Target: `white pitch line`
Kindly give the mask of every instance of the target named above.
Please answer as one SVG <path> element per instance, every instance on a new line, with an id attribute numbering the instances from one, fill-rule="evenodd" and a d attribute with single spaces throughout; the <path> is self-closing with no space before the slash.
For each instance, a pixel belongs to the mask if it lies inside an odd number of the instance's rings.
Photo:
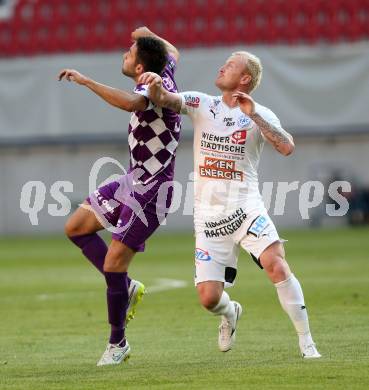
<path id="1" fill-rule="evenodd" d="M 169 290 L 187 287 L 188 283 L 185 281 L 181 280 L 162 278 L 158 278 L 160 279 L 156 279 L 153 285 L 146 287 L 148 294 L 156 293 Z M 46 301 L 51 300 L 62 299 L 67 297 L 71 295 L 88 296 L 92 297 L 101 294 L 97 292 L 62 292 L 60 293 L 44 294 L 40 294 L 36 295 L 36 300 L 41 301 Z"/>
<path id="2" fill-rule="evenodd" d="M 166 279 L 162 278 L 160 279 L 156 279 L 157 283 L 156 283 L 152 286 L 147 287 L 147 291 L 149 293 L 147 294 L 160 292 L 168 290 L 182 288 L 187 287 L 188 283 L 186 281 L 173 279 Z"/>

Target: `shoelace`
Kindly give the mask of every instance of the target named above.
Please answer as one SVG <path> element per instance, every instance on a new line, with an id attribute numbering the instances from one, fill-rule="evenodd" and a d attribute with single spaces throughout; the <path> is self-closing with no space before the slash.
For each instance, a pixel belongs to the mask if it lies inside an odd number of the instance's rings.
<path id="1" fill-rule="evenodd" d="M 104 357 L 108 356 L 109 353 L 113 346 L 112 345 L 108 345 L 103 355 Z"/>

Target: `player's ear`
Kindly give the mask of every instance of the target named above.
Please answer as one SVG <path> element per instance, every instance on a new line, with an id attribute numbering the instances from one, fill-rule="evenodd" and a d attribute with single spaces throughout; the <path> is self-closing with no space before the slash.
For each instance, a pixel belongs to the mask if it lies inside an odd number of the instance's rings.
<path id="1" fill-rule="evenodd" d="M 244 85 L 248 85 L 251 82 L 252 78 L 250 75 L 246 74 L 242 76 L 241 79 L 240 84 Z"/>
<path id="2" fill-rule="evenodd" d="M 137 64 L 136 67 L 136 74 L 143 74 L 145 72 L 144 68 L 142 64 Z"/>

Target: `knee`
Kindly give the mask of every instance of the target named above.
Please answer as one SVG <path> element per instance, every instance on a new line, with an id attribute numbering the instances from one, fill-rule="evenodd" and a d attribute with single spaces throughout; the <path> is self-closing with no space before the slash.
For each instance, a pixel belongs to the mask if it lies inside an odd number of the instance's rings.
<path id="1" fill-rule="evenodd" d="M 127 247 L 122 244 L 118 244 L 114 242 L 113 245 L 110 245 L 105 259 L 103 268 L 104 272 L 127 272 L 129 264 L 134 254 L 134 252 Z"/>
<path id="2" fill-rule="evenodd" d="M 125 270 L 122 270 L 122 264 L 120 260 L 119 262 L 119 259 L 108 258 L 110 259 L 106 259 L 104 263 L 103 270 L 105 272 L 125 272 Z"/>
<path id="3" fill-rule="evenodd" d="M 79 232 L 78 225 L 75 224 L 72 218 L 68 218 L 68 219 L 64 226 L 64 231 L 67 237 L 71 237 L 79 235 Z"/>
<path id="4" fill-rule="evenodd" d="M 106 256 L 103 268 L 104 272 L 118 272 L 121 270 L 123 261 L 122 260 L 122 255 L 119 251 L 113 250 L 109 250 Z"/>
<path id="5" fill-rule="evenodd" d="M 283 256 L 279 255 L 276 255 L 264 268 L 273 283 L 277 283 L 285 280 L 290 276 L 291 272 L 287 263 Z"/>
<path id="6" fill-rule="evenodd" d="M 285 252 L 283 246 L 280 242 L 276 242 L 265 250 L 260 257 L 261 264 L 267 273 L 269 278 L 273 283 L 277 283 L 286 280 L 290 276 L 291 272 L 287 263 L 285 259 Z"/>
<path id="7" fill-rule="evenodd" d="M 199 299 L 202 306 L 208 310 L 212 309 L 219 303 L 220 297 L 217 293 L 204 289 L 203 290 L 199 290 Z"/>

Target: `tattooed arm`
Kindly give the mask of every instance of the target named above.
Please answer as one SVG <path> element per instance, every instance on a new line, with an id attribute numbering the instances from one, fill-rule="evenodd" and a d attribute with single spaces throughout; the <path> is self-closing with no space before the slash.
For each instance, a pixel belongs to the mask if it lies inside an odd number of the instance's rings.
<path id="1" fill-rule="evenodd" d="M 147 84 L 149 87 L 149 98 L 156 106 L 167 108 L 177 113 L 180 113 L 182 102 L 181 96 L 177 93 L 170 92 L 163 88 L 162 83 L 162 78 L 155 73 L 151 72 L 146 72 L 140 76 L 138 82 L 141 84 Z"/>
<path id="2" fill-rule="evenodd" d="M 168 92 L 164 88 L 162 93 L 161 98 L 159 102 L 159 106 L 167 108 L 177 113 L 181 113 L 182 100 L 181 96 L 177 93 Z"/>
<path id="3" fill-rule="evenodd" d="M 237 99 L 240 109 L 246 114 L 257 124 L 265 139 L 279 152 L 285 156 L 289 155 L 293 152 L 295 147 L 292 135 L 283 129 L 275 126 L 264 119 L 259 114 L 255 112 L 255 103 L 252 98 L 248 95 L 242 92 L 237 92 L 232 96 Z"/>
<path id="4" fill-rule="evenodd" d="M 257 124 L 265 138 L 277 151 L 286 156 L 290 155 L 293 151 L 295 146 L 293 141 L 293 137 L 288 132 L 281 128 L 277 128 L 262 118 L 257 112 L 251 114 L 250 118 Z"/>

